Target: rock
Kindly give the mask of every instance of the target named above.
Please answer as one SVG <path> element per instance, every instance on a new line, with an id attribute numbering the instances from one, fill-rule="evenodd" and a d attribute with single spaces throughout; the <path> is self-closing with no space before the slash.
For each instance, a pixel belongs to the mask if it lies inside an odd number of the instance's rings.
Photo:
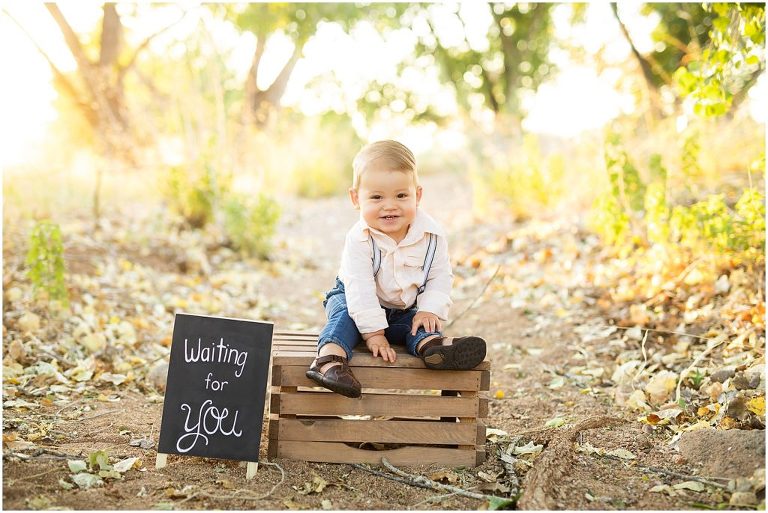
<path id="1" fill-rule="evenodd" d="M 679 443 L 680 454 L 693 464 L 702 465 L 698 474 L 702 476 L 715 476 L 729 478 L 749 477 L 753 475 L 756 469 L 764 467 L 765 453 L 765 430 L 726 430 L 703 429 L 682 433 Z"/>
<path id="2" fill-rule="evenodd" d="M 31 312 L 25 312 L 18 320 L 18 328 L 23 332 L 30 332 L 38 330 L 40 327 L 40 317 L 35 314 Z"/>
<path id="3" fill-rule="evenodd" d="M 749 389 L 755 389 L 759 388 L 761 382 L 764 382 L 765 368 L 763 364 L 757 364 L 744 371 L 744 375 L 749 385 Z"/>
<path id="4" fill-rule="evenodd" d="M 168 370 L 168 363 L 162 362 L 157 364 L 151 369 L 147 375 L 147 380 L 152 387 L 161 392 L 165 392 Z"/>
<path id="5" fill-rule="evenodd" d="M 723 383 L 729 378 L 733 377 L 735 374 L 735 367 L 723 367 L 710 374 L 710 379 L 715 382 Z"/>
<path id="6" fill-rule="evenodd" d="M 737 373 L 734 377 L 732 383 L 737 390 L 745 390 L 756 389 L 760 384 L 762 372 L 757 372 L 749 370 L 752 372 L 747 373 L 747 371 Z"/>
<path id="7" fill-rule="evenodd" d="M 729 503 L 732 506 L 742 507 L 745 506 L 752 506 L 756 505 L 758 501 L 755 493 L 750 491 L 751 492 L 734 492 L 731 496 Z"/>

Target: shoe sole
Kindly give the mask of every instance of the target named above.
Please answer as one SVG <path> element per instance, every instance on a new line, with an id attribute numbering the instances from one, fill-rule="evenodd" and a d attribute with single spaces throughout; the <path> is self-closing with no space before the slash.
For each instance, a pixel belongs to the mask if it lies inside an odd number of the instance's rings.
<path id="1" fill-rule="evenodd" d="M 321 386 L 346 397 L 353 398 L 357 398 L 361 397 L 361 390 L 353 387 L 348 387 L 337 384 L 337 383 L 328 381 L 320 372 L 307 370 L 305 374 L 306 377 Z"/>
<path id="2" fill-rule="evenodd" d="M 447 346 L 441 346 L 429 348 L 425 353 L 424 358 L 425 366 L 430 369 L 443 370 L 447 369 L 454 370 L 468 370 L 474 368 L 484 360 L 486 353 L 486 343 L 481 337 L 467 337 L 460 342 Z"/>

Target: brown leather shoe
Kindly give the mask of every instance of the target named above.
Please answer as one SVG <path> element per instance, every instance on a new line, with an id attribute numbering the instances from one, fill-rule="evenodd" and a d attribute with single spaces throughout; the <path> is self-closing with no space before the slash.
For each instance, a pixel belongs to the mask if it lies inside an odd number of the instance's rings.
<path id="1" fill-rule="evenodd" d="M 347 363 L 347 358 L 337 355 L 325 355 L 327 356 L 318 357 L 305 374 L 307 378 L 332 391 L 347 397 L 353 398 L 357 398 L 361 396 L 361 385 L 352 372 Z M 322 366 L 331 362 L 338 362 L 342 365 L 335 365 L 331 367 L 323 374 L 320 370 Z"/>
<path id="2" fill-rule="evenodd" d="M 442 345 L 444 337 L 437 337 L 425 343 L 421 349 L 420 354 L 427 368 L 441 370 L 468 370 L 474 368 L 484 360 L 486 353 L 486 344 L 483 338 L 472 336 L 454 338 L 451 345 Z"/>

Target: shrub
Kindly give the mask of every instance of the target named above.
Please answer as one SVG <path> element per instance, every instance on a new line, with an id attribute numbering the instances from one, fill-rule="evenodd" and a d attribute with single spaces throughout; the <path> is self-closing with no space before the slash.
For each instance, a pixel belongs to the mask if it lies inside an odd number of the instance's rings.
<path id="1" fill-rule="evenodd" d="M 248 255 L 260 257 L 267 257 L 271 248 L 271 239 L 275 232 L 277 222 L 280 215 L 279 204 L 265 195 L 260 195 L 255 199 L 240 195 L 232 195 L 226 199 L 223 206 L 225 231 L 234 248 Z"/>
<path id="2" fill-rule="evenodd" d="M 49 300 L 58 301 L 64 306 L 68 306 L 68 293 L 65 281 L 65 265 L 63 255 L 63 244 L 59 225 L 46 220 L 35 223 L 29 238 L 29 248 L 26 259 L 28 267 L 27 276 L 31 282 L 36 294 L 46 296 Z"/>
<path id="3" fill-rule="evenodd" d="M 231 177 L 217 173 L 210 162 L 203 161 L 192 165 L 182 165 L 170 167 L 164 189 L 164 195 L 171 209 L 183 217 L 188 224 L 194 228 L 201 228 L 214 219 L 215 206 L 219 198 L 226 194 L 230 188 Z"/>

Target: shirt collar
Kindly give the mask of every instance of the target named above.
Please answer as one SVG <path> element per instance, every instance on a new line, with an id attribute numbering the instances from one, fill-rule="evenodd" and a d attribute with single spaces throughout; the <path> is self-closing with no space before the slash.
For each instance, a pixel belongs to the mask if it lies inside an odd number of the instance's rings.
<path id="1" fill-rule="evenodd" d="M 445 237 L 445 231 L 434 219 L 421 209 L 417 209 L 416 217 L 410 226 L 407 235 L 399 245 L 407 245 L 422 239 L 426 233 L 432 233 L 439 236 Z M 357 236 L 358 240 L 363 241 L 368 240 L 370 234 L 375 234 L 381 237 L 386 235 L 369 227 L 361 215 L 353 229 Z"/>

